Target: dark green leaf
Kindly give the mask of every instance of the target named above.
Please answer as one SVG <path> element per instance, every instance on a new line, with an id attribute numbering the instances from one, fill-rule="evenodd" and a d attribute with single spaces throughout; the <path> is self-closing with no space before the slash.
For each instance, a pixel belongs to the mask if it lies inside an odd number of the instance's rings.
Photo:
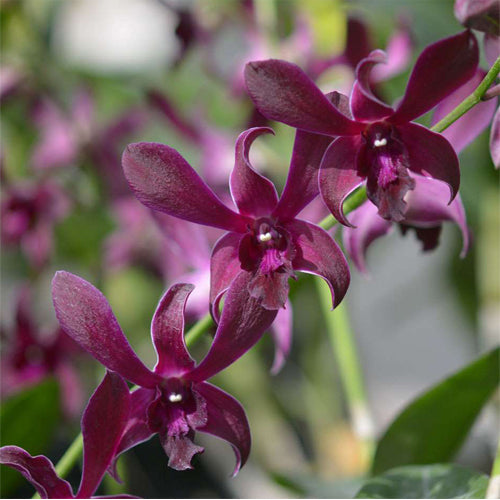
<path id="1" fill-rule="evenodd" d="M 436 464 L 425 466 L 406 466 L 393 469 L 368 481 L 357 494 L 355 498 L 416 498 L 423 499 L 440 498 L 484 498 L 488 484 L 488 476 L 469 469 L 449 464 Z"/>
<path id="2" fill-rule="evenodd" d="M 0 442 L 1 446 L 10 445 L 15 445 L 23 448 L 33 455 L 41 454 L 45 452 L 51 440 L 58 421 L 60 411 L 58 386 L 54 379 L 49 379 L 37 385 L 11 397 L 2 403 L 0 414 L 1 438 Z M 0 467 L 1 474 L 0 489 L 1 498 L 10 498 L 19 483 L 23 481 L 22 476 L 17 472 L 6 467 Z"/>
<path id="3" fill-rule="evenodd" d="M 372 470 L 375 475 L 399 465 L 436 463 L 449 461 L 462 443 L 482 408 L 499 385 L 499 356 L 500 348 L 497 348 L 435 386 L 412 402 L 394 421 L 379 442 L 376 451 Z"/>

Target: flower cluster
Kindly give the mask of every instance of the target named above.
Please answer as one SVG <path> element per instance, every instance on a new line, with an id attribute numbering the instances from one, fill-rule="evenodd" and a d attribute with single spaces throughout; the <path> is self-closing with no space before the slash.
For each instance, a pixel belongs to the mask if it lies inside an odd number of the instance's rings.
<path id="1" fill-rule="evenodd" d="M 116 465 L 119 455 L 157 434 L 172 469 L 192 469 L 194 457 L 205 450 L 196 443 L 196 433 L 207 433 L 230 443 L 236 457 L 235 475 L 250 457 L 250 427 L 241 403 L 208 380 L 234 363 L 269 331 L 277 347 L 272 372 L 282 368 L 292 345 L 290 279 L 299 280 L 299 271 L 321 277 L 330 289 L 332 310 L 341 303 L 351 283 L 349 263 L 330 228 L 339 221 L 342 225 L 343 248 L 355 267 L 366 273 L 365 253 L 370 244 L 397 224 L 403 233 L 413 228 L 426 251 L 436 248 L 443 222 L 452 220 L 462 232 L 463 257 L 469 249 L 469 231 L 459 190 L 460 176 L 458 153 L 491 123 L 496 105 L 495 99 L 481 103 L 442 133 L 414 121 L 433 109 L 432 124 L 437 124 L 480 84 L 486 73 L 478 68 L 479 50 L 475 34 L 469 29 L 429 45 L 417 58 L 402 98 L 393 107 L 381 98 L 380 83 L 409 64 L 412 42 L 405 24 L 393 35 L 386 52 L 373 48 L 366 25 L 349 17 L 345 52 L 330 58 L 313 57 L 307 30 L 290 35 L 289 46 L 309 47 L 298 53 L 294 63 L 279 59 L 252 60 L 245 65 L 243 82 L 255 107 L 232 147 L 227 133 L 212 127 L 205 118 L 183 115 L 162 92 L 152 88 L 145 92 L 148 111 L 131 108 L 111 124 L 95 126 L 92 94 L 82 89 L 75 93 L 69 111 L 63 112 L 45 95 L 36 95 L 29 108 L 39 132 L 29 166 L 41 177 L 30 186 L 8 185 L 1 207 L 3 243 L 20 246 L 32 268 L 39 271 L 51 260 L 53 228 L 70 213 L 73 200 L 48 175 L 69 168 L 83 156 L 99 167 L 118 227 L 104 242 L 106 269 L 113 271 L 136 262 L 153 271 L 155 277 L 171 284 L 160 300 L 151 323 L 151 336 L 158 360 L 151 370 L 135 354 L 104 295 L 87 280 L 65 271 L 57 271 L 52 283 L 53 304 L 59 325 L 49 340 L 39 338 L 26 290 L 20 295 L 10 350 L 3 361 L 2 392 L 6 394 L 51 374 L 60 374 L 68 415 L 78 410 L 82 389 L 69 359 L 82 347 L 106 369 L 106 375 L 86 406 L 81 423 L 84 459 L 81 483 L 76 495 L 45 455 L 33 456 L 18 446 L 0 447 L 0 463 L 18 470 L 44 498 L 82 498 L 94 495 L 106 471 L 118 479 Z M 279 158 L 288 173 L 281 196 L 272 181 L 257 171 L 250 158 L 265 134 L 275 134 L 267 121 L 276 120 L 296 129 L 290 161 Z M 135 142 L 126 146 L 120 163 L 117 152 L 124 138 L 143 128 L 151 109 L 201 152 L 200 175 L 174 147 L 154 142 Z M 205 356 L 199 363 L 189 354 L 184 325 L 209 318 L 216 325 L 215 333 Z M 211 38 L 187 12 L 173 9 L 179 18 L 180 62 L 193 43 Z M 325 94 L 315 81 L 328 69 L 340 65 L 348 66 L 351 76 L 350 98 L 335 90 Z M 485 13 L 468 10 L 468 2 L 456 2 L 457 17 L 468 27 L 482 29 L 495 38 Z M 491 151 L 497 168 L 500 154 L 500 129 L 498 111 L 492 128 Z M 366 197 L 346 215 L 343 204 L 354 191 L 366 190 Z M 258 44 L 252 23 L 246 34 L 255 44 L 250 57 L 274 55 Z M 231 75 L 229 86 L 236 95 L 244 90 L 241 70 Z M 27 85 L 20 76 L 12 85 Z M 138 206 L 130 191 L 146 208 Z"/>

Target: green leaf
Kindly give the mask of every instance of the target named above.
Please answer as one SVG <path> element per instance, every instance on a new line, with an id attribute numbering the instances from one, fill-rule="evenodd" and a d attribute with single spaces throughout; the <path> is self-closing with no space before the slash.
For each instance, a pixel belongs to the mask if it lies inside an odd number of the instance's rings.
<path id="1" fill-rule="evenodd" d="M 378 474 L 396 466 L 410 464 L 424 464 L 446 462 L 450 460 L 461 445 L 479 413 L 499 384 L 499 356 L 500 348 L 496 348 L 482 357 L 437 385 L 413 401 L 393 422 L 378 443 L 372 468 L 373 474 Z"/>
<path id="2" fill-rule="evenodd" d="M 31 455 L 43 454 L 51 441 L 59 419 L 60 410 L 58 384 L 51 378 L 43 382 L 11 397 L 2 403 L 0 413 L 1 438 L 0 442 L 1 446 L 10 445 L 15 445 L 26 449 Z M 18 486 L 23 480 L 22 476 L 17 472 L 6 467 L 0 467 L 0 498 L 10 498 Z"/>
<path id="3" fill-rule="evenodd" d="M 354 498 L 417 498 L 422 499 L 441 498 L 485 498 L 489 478 L 485 475 L 463 467 L 449 464 L 436 464 L 424 466 L 406 466 L 393 469 L 366 482 Z"/>

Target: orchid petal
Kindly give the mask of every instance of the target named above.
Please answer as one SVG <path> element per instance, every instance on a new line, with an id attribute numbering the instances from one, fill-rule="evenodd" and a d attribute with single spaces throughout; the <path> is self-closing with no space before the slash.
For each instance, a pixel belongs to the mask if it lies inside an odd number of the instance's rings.
<path id="1" fill-rule="evenodd" d="M 180 376 L 185 372 L 193 368 L 195 363 L 188 353 L 184 338 L 184 313 L 188 297 L 195 287 L 189 284 L 175 284 L 169 289 L 161 299 L 153 317 L 151 329 L 153 341 L 157 353 L 158 361 L 153 372 L 165 377 L 174 376 Z"/>
<path id="2" fill-rule="evenodd" d="M 414 190 L 408 193 L 406 200 L 408 207 L 405 216 L 404 224 L 421 228 L 430 228 L 440 224 L 444 221 L 452 221 L 456 223 L 462 232 L 463 245 L 461 256 L 464 257 L 468 251 L 469 243 L 469 231 L 467 225 L 464 207 L 459 195 L 454 199 L 452 203 L 448 204 L 448 190 L 444 184 L 438 181 L 424 177 L 418 176 L 413 176 L 416 183 Z"/>
<path id="3" fill-rule="evenodd" d="M 344 56 L 349 65 L 354 69 L 363 58 L 367 57 L 371 51 L 372 45 L 372 41 L 366 24 L 362 21 L 354 17 L 349 17 L 347 20 L 347 28 L 346 43 L 344 52 Z"/>
<path id="4" fill-rule="evenodd" d="M 319 168 L 324 154 L 327 148 L 332 141 L 331 137 L 312 133 L 300 130 L 297 130 L 294 143 L 292 156 L 288 175 L 284 190 L 273 215 L 283 221 L 294 218 L 299 212 L 319 194 L 318 182 Z M 330 97 L 336 102 L 341 99 L 341 94 L 335 93 L 337 95 Z"/>
<path id="5" fill-rule="evenodd" d="M 486 33 L 484 37 L 483 43 L 485 56 L 487 62 L 489 66 L 493 66 L 497 59 L 500 55 L 500 36 Z"/>
<path id="6" fill-rule="evenodd" d="M 206 424 L 202 427 L 197 428 L 198 431 L 213 435 L 226 441 L 232 446 L 236 457 L 236 465 L 232 475 L 235 476 L 247 460 L 250 452 L 251 438 L 248 421 L 244 410 L 240 403 L 234 398 L 214 385 L 204 382 L 197 385 L 195 390 L 205 399 L 208 416 Z"/>
<path id="7" fill-rule="evenodd" d="M 378 209 L 371 201 L 367 201 L 351 213 L 351 220 L 355 226 L 354 228 L 344 228 L 342 232 L 344 246 L 345 250 L 360 272 L 367 274 L 365 259 L 366 252 L 370 244 L 376 239 L 387 234 L 392 229 L 392 223 L 384 219 L 378 215 Z"/>
<path id="8" fill-rule="evenodd" d="M 264 61 L 257 61 L 248 63 L 245 68 L 245 78 L 248 91 L 257 108 L 266 117 L 306 131 L 329 135 L 353 135 L 359 133 L 361 129 L 360 125 L 346 117 L 333 106 L 309 77 L 297 65 L 284 61 L 271 59 Z"/>
<path id="9" fill-rule="evenodd" d="M 380 120 L 394 113 L 393 109 L 375 96 L 370 88 L 371 78 L 371 71 L 373 67 L 380 63 L 385 64 L 387 61 L 387 55 L 381 50 L 375 50 L 367 57 L 360 62 L 356 69 L 356 80 L 354 83 L 350 101 L 352 114 L 356 120 L 368 122 Z"/>
<path id="10" fill-rule="evenodd" d="M 490 150 L 493 162 L 496 168 L 500 168 L 500 108 L 498 108 L 494 116 L 491 129 L 490 136 Z"/>
<path id="11" fill-rule="evenodd" d="M 83 469 L 81 482 L 77 497 L 82 498 L 88 498 L 95 492 L 113 458 L 129 417 L 130 405 L 130 396 L 127 384 L 117 373 L 107 372 L 103 380 L 91 397 L 82 418 L 83 450 Z"/>
<path id="12" fill-rule="evenodd" d="M 461 151 L 477 137 L 482 131 L 488 127 L 495 112 L 497 99 L 489 99 L 489 100 L 478 103 L 473 108 L 443 131 L 442 135 L 450 142 L 457 154 Z M 456 107 L 476 89 L 486 74 L 483 70 L 477 70 L 475 76 L 441 102 L 436 108 L 432 120 L 433 125 L 442 119 Z"/>
<path id="13" fill-rule="evenodd" d="M 210 303 L 211 313 L 217 323 L 220 317 L 218 304 L 222 295 L 228 288 L 235 277 L 241 270 L 241 266 L 239 258 L 239 246 L 242 235 L 235 233 L 229 233 L 222 236 L 216 243 L 213 249 L 210 261 Z"/>
<path id="14" fill-rule="evenodd" d="M 252 274 L 241 270 L 232 283 L 227 293 L 221 318 L 210 350 L 202 361 L 189 375 L 190 380 L 199 382 L 206 380 L 231 364 L 239 358 L 259 340 L 265 331 L 269 328 L 277 314 L 277 310 L 267 310 L 260 305 L 260 301 L 250 296 L 248 289 Z"/>
<path id="15" fill-rule="evenodd" d="M 340 137 L 333 142 L 326 151 L 322 161 L 319 176 L 319 187 L 321 194 L 323 200 L 332 214 L 338 221 L 346 226 L 352 226 L 345 216 L 343 212 L 342 206 L 345 199 L 354 189 L 360 185 L 363 180 L 357 173 L 356 157 L 361 144 L 361 137 Z"/>
<path id="16" fill-rule="evenodd" d="M 24 450 L 16 446 L 5 446 L 0 449 L 0 464 L 9 466 L 19 471 L 36 489 L 42 498 L 74 498 L 70 484 L 66 481 L 58 477 L 56 472 L 52 463 L 47 457 L 40 455 L 34 457 Z"/>
<path id="17" fill-rule="evenodd" d="M 409 123 L 404 125 L 398 126 L 398 130 L 401 140 L 404 144 L 408 152 L 409 162 L 408 168 L 413 172 L 445 182 L 449 185 L 451 193 L 450 202 L 454 199 L 458 191 L 460 183 L 460 172 L 458 159 L 454 150 L 450 143 L 441 135 L 431 131 L 423 126 L 413 123 Z"/>
<path id="18" fill-rule="evenodd" d="M 266 215 L 273 211 L 278 201 L 277 193 L 273 183 L 268 179 L 259 174 L 252 166 L 249 159 L 249 150 L 254 140 L 258 137 L 263 134 L 269 133 L 274 135 L 274 131 L 270 128 L 266 127 L 258 127 L 247 130 L 240 134 L 236 142 L 235 151 L 235 162 L 233 170 L 230 177 L 230 188 L 233 199 L 240 213 L 244 215 L 256 217 Z"/>
<path id="19" fill-rule="evenodd" d="M 125 175 L 130 186 L 139 200 L 148 207 L 188 221 L 232 231 L 244 232 L 247 222 L 245 218 L 226 207 L 177 151 L 165 145 L 156 143 L 137 143 L 128 145 L 123 155 L 122 162 Z"/>
<path id="20" fill-rule="evenodd" d="M 145 387 L 152 387 L 156 385 L 157 378 L 136 356 L 123 333 L 106 299 L 102 293 L 89 283 L 81 278 L 65 271 L 57 271 L 52 283 L 52 293 L 56 315 L 63 330 L 102 364 L 109 369 L 118 373 L 135 384 Z"/>
<path id="21" fill-rule="evenodd" d="M 281 370 L 290 351 L 292 342 L 292 309 L 291 302 L 287 300 L 286 306 L 278 310 L 277 316 L 270 329 L 270 333 L 273 339 L 275 347 L 275 353 L 273 363 L 271 369 L 271 374 L 275 375 Z"/>
<path id="22" fill-rule="evenodd" d="M 292 263 L 294 269 L 322 277 L 329 285 L 332 296 L 332 301 L 333 307 L 336 307 L 342 300 L 348 288 L 350 280 L 350 274 L 347 262 L 341 250 L 330 235 L 320 227 L 308 222 L 297 219 L 286 224 L 286 227 L 292 236 L 296 248 L 297 254 Z"/>
<path id="23" fill-rule="evenodd" d="M 405 94 L 395 113 L 390 119 L 394 123 L 401 123 L 408 122 L 420 116 L 431 109 L 446 97 L 473 77 L 478 64 L 479 55 L 477 42 L 475 36 L 467 30 L 459 34 L 440 40 L 429 46 L 422 52 L 416 62 L 408 83 Z"/>
<path id="24" fill-rule="evenodd" d="M 496 35 L 500 35 L 500 29 L 498 20 L 500 17 L 500 7 L 497 0 L 455 0 L 454 13 L 460 23 L 467 27 Z"/>
<path id="25" fill-rule="evenodd" d="M 168 458 L 168 466 L 176 470 L 181 471 L 194 468 L 191 464 L 194 455 L 204 453 L 204 448 L 197 445 L 193 442 L 194 432 L 190 432 L 186 435 L 175 435 L 171 436 L 167 434 L 160 435 L 160 442 Z"/>

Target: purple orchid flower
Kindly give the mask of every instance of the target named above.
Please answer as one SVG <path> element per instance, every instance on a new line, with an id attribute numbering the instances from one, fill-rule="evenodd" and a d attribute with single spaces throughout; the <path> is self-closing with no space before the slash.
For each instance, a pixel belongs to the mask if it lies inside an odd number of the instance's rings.
<path id="1" fill-rule="evenodd" d="M 386 60 L 385 54 L 377 49 L 359 63 L 350 100 L 350 107 L 354 120 L 350 118 L 345 105 L 340 109 L 331 103 L 299 67 L 280 60 L 259 61 L 248 64 L 245 71 L 247 88 L 256 106 L 264 116 L 303 130 L 336 137 L 324 155 L 320 173 L 320 188 L 323 199 L 334 216 L 345 225 L 350 225 L 342 210 L 343 199 L 366 179 L 368 197 L 378 207 L 380 216 L 390 220 L 402 221 L 405 209 L 404 195 L 415 186 L 408 170 L 449 183 L 453 200 L 459 186 L 460 174 L 457 156 L 446 138 L 410 121 L 431 109 L 447 96 L 474 76 L 478 62 L 478 49 L 476 39 L 468 30 L 460 34 L 439 41 L 426 48 L 417 60 L 404 96 L 395 110 L 375 97 L 370 88 L 370 73 L 373 66 Z"/>
<path id="2" fill-rule="evenodd" d="M 240 134 L 236 143 L 235 165 L 230 178 L 231 194 L 240 213 L 235 212 L 224 205 L 178 152 L 168 146 L 154 143 L 129 144 L 123 155 L 123 168 L 128 181 L 139 200 L 149 207 L 192 222 L 224 229 L 229 232 L 220 238 L 213 250 L 211 262 L 211 284 L 210 301 L 214 318 L 218 317 L 218 303 L 223 293 L 240 282 L 238 276 L 245 275 L 249 278 L 245 284 L 250 295 L 259 300 L 264 308 L 275 310 L 284 306 L 288 295 L 288 280 L 298 270 L 322 276 L 330 286 L 334 306 L 341 302 L 349 283 L 349 270 L 342 252 L 330 236 L 318 226 L 296 218 L 296 214 L 318 195 L 317 172 L 322 155 L 329 142 L 329 138 L 305 132 L 297 132 L 289 175 L 283 194 L 279 200 L 273 183 L 255 171 L 249 162 L 249 149 L 255 138 L 264 133 L 273 133 L 270 128 L 252 128 Z"/>
<path id="3" fill-rule="evenodd" d="M 15 321 L 12 335 L 4 339 L 5 351 L 1 359 L 0 393 L 3 398 L 41 381 L 52 374 L 60 384 L 63 408 L 68 416 L 74 416 L 81 410 L 83 399 L 83 391 L 74 366 L 75 355 L 81 350 L 59 327 L 51 332 L 40 332 L 36 327 L 32 315 L 31 296 L 30 289 L 26 286 L 20 290 L 17 302 Z"/>
<path id="4" fill-rule="evenodd" d="M 463 245 L 461 257 L 465 256 L 468 250 L 469 242 L 469 232 L 467 227 L 464 208 L 459 195 L 448 205 L 449 193 L 447 187 L 438 181 L 420 176 L 414 174 L 415 188 L 407 193 L 405 200 L 408 206 L 404 219 L 398 224 L 403 234 L 410 229 L 414 229 L 418 239 L 422 241 L 424 251 L 432 250 L 437 246 L 443 221 L 449 221 L 456 222 L 462 233 Z M 366 202 L 357 209 L 351 213 L 351 221 L 355 227 L 344 227 L 343 232 L 344 248 L 358 269 L 363 273 L 367 273 L 365 258 L 368 247 L 378 238 L 384 236 L 390 232 L 393 226 L 391 222 L 382 218 L 378 215 L 376 206 L 369 202 Z"/>
<path id="5" fill-rule="evenodd" d="M 141 362 L 132 350 L 104 296 L 88 282 L 67 272 L 59 271 L 53 281 L 53 299 L 57 317 L 63 329 L 102 364 L 140 387 L 132 393 L 132 413 L 117 451 L 117 455 L 157 433 L 169 460 L 169 466 L 178 470 L 190 469 L 193 456 L 204 450 L 192 442 L 196 431 L 207 433 L 231 443 L 236 456 L 235 474 L 246 461 L 250 450 L 250 433 L 245 413 L 240 404 L 228 394 L 205 381 L 228 366 L 249 349 L 258 340 L 273 321 L 276 312 L 263 309 L 258 302 L 237 288 L 228 294 L 212 346 L 198 367 L 187 351 L 184 339 L 184 312 L 186 300 L 194 287 L 187 284 L 176 284 L 167 291 L 160 301 L 152 321 L 151 334 L 159 360 L 152 372 Z"/>
<path id="6" fill-rule="evenodd" d="M 14 245 L 20 245 L 30 264 L 35 268 L 42 268 L 49 258 L 52 250 L 52 234 L 55 223 L 64 218 L 70 207 L 70 202 L 67 196 L 57 184 L 47 181 L 43 181 L 37 184 L 25 183 L 6 186 L 5 193 L 0 208 L 2 219 L 1 235 L 3 244 L 7 246 Z"/>
<path id="7" fill-rule="evenodd" d="M 128 387 L 124 380 L 118 375 L 108 371 L 103 380 L 91 397 L 83 415 L 81 423 L 83 438 L 83 468 L 81 481 L 78 491 L 75 496 L 69 483 L 58 476 L 51 461 L 43 455 L 33 456 L 23 449 L 16 446 L 5 446 L 0 449 L 0 464 L 6 465 L 17 470 L 35 487 L 41 498 L 103 498 L 91 496 L 96 490 L 115 455 L 116 450 L 128 420 L 130 409 L 130 395 Z M 128 495 L 120 495 L 107 498 L 135 498 Z"/>
<path id="8" fill-rule="evenodd" d="M 478 30 L 498 36 L 500 35 L 500 24 L 498 20 L 500 19 L 500 6 L 497 0 L 455 0 L 454 11 L 455 16 L 461 24 L 469 28 Z"/>

